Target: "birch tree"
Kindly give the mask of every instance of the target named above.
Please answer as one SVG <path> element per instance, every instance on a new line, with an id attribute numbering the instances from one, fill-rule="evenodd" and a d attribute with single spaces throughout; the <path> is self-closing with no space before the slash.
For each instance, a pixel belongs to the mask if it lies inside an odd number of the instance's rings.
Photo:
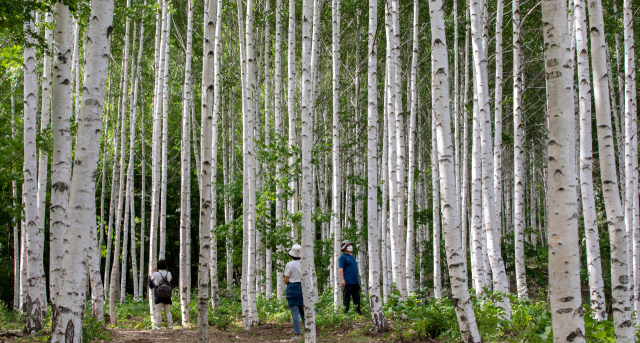
<path id="1" fill-rule="evenodd" d="M 549 289 L 554 339 L 564 341 L 584 342 L 584 322 L 581 304 L 578 251 L 578 228 L 575 198 L 576 177 L 572 174 L 575 169 L 574 145 L 575 139 L 575 131 L 573 93 L 573 77 L 571 36 L 567 28 L 567 10 L 566 3 L 562 1 L 542 2 L 542 9 L 544 33 L 547 100 L 549 115 L 548 167 L 550 172 L 548 182 L 548 194 L 549 208 L 554 210 L 549 212 Z"/>
<path id="2" fill-rule="evenodd" d="M 23 138 L 24 142 L 23 187 L 24 219 L 25 231 L 27 235 L 25 249 L 27 262 L 26 275 L 26 296 L 23 300 L 23 308 L 26 315 L 26 331 L 32 333 L 39 331 L 43 328 L 41 289 L 41 274 L 39 269 L 42 264 L 40 253 L 43 238 L 38 229 L 37 181 L 36 132 L 36 120 L 38 108 L 37 103 L 37 86 L 38 78 L 36 72 L 36 52 L 34 46 L 36 40 L 33 36 L 35 28 L 34 21 L 30 18 L 24 24 L 25 41 L 26 45 L 23 51 L 23 66 L 24 70 L 23 91 L 24 106 L 23 111 L 23 123 L 24 129 Z M 31 12 L 30 17 L 34 17 L 35 12 Z"/>
<path id="3" fill-rule="evenodd" d="M 75 149 L 73 174 L 70 185 L 69 205 L 67 211 L 67 229 L 63 236 L 63 242 L 67 242 L 62 261 L 62 273 L 64 277 L 61 284 L 58 308 L 59 312 L 52 322 L 51 335 L 51 342 L 82 342 L 82 319 L 85 303 L 85 289 L 87 274 L 84 266 L 87 258 L 97 259 L 97 255 L 87 257 L 98 252 L 87 247 L 91 244 L 95 245 L 95 224 L 96 213 L 95 202 L 95 178 L 98 166 L 100 139 L 109 53 L 109 38 L 111 31 L 114 4 L 112 0 L 96 0 L 91 3 L 91 22 L 86 34 L 84 63 L 85 69 L 81 107 L 79 111 L 76 146 L 83 149 Z"/>
<path id="4" fill-rule="evenodd" d="M 187 263 L 187 254 L 191 253 L 187 249 L 187 244 L 188 232 L 191 226 L 191 209 L 190 205 L 191 189 L 191 136 L 190 118 L 192 95 L 191 71 L 193 16 L 194 8 L 193 1 L 189 0 L 187 3 L 187 11 L 188 15 L 186 41 L 185 64 L 185 73 L 183 85 L 182 124 L 181 155 L 181 195 L 180 218 L 180 285 L 180 296 L 182 319 L 182 327 L 188 326 L 189 320 L 189 305 L 190 299 L 187 297 L 190 286 L 187 282 L 187 269 L 191 267 Z"/>
<path id="5" fill-rule="evenodd" d="M 589 69 L 588 40 L 588 33 L 585 0 L 574 0 L 575 9 L 574 13 L 576 37 L 577 62 L 579 85 L 580 139 L 580 182 L 587 253 L 587 266 L 589 282 L 591 306 L 594 311 L 594 315 L 597 320 L 606 320 L 604 285 L 602 274 L 598 228 L 598 220 L 596 210 L 592 171 L 592 136 L 591 123 L 592 119 L 591 106 L 591 93 Z"/>
<path id="6" fill-rule="evenodd" d="M 628 294 L 628 274 L 627 264 L 629 260 L 626 255 L 627 245 L 625 234 L 624 217 L 619 190 L 617 183 L 615 147 L 610 113 L 612 109 L 609 94 L 610 90 L 608 86 L 606 60 L 608 47 L 605 41 L 605 36 L 602 3 L 597 0 L 590 0 L 589 5 L 590 32 L 594 93 L 601 178 L 611 249 L 611 277 L 612 283 L 611 302 L 616 338 L 622 342 L 633 342 L 633 331 L 631 319 L 631 311 Z"/>
<path id="7" fill-rule="evenodd" d="M 523 84 L 522 79 L 523 75 L 522 60 L 522 44 L 520 32 L 521 27 L 519 3 L 519 0 L 512 1 L 513 11 L 513 19 L 512 23 L 513 29 L 513 71 L 514 79 L 513 96 L 514 158 L 514 228 L 515 250 L 515 261 L 518 298 L 528 298 L 526 276 L 525 255 L 524 257 L 525 243 L 524 237 L 525 225 L 525 168 L 524 164 L 525 154 L 523 147 L 524 139 L 524 127 L 522 116 L 522 100 Z M 496 199 L 501 198 L 498 195 Z M 496 144 L 496 152 L 498 147 Z"/>
<path id="8" fill-rule="evenodd" d="M 332 184 L 332 204 L 331 231 L 333 234 L 333 273 L 334 277 L 333 281 L 334 305 L 337 309 L 341 302 L 341 281 L 339 277 L 339 271 L 338 260 L 340 255 L 341 239 L 340 214 L 340 197 L 341 191 L 339 187 L 341 183 L 340 176 L 340 147 L 339 132 L 340 98 L 340 33 L 341 15 L 340 6 L 341 4 L 339 0 L 332 0 L 332 74 L 333 78 L 332 83 Z M 373 49 L 368 53 L 375 54 Z M 374 8 L 377 12 L 377 2 Z"/>
<path id="9" fill-rule="evenodd" d="M 433 100 L 433 125 L 436 129 L 437 151 L 440 186 L 443 192 L 441 208 L 443 219 L 443 235 L 445 239 L 445 248 L 449 271 L 453 301 L 463 341 L 468 342 L 480 342 L 481 338 L 477 328 L 476 319 L 467 286 L 467 276 L 465 265 L 462 261 L 462 247 L 458 206 L 457 201 L 458 197 L 455 187 L 455 177 L 451 158 L 453 154 L 449 107 L 449 84 L 448 55 L 446 41 L 444 15 L 441 0 L 436 0 L 429 2 L 431 32 Z"/>
<path id="10" fill-rule="evenodd" d="M 470 3 L 471 34 L 473 51 L 474 77 L 477 86 L 476 91 L 478 98 L 478 114 L 481 127 L 482 173 L 483 222 L 487 235 L 487 249 L 492 270 L 494 291 L 506 294 L 508 290 L 506 273 L 503 260 L 501 256 L 500 237 L 496 224 L 495 213 L 493 166 L 493 148 L 491 142 L 491 129 L 486 56 L 481 37 L 482 27 L 480 4 L 477 0 Z M 505 311 L 505 319 L 511 318 L 510 309 L 510 303 L 508 297 L 503 297 L 499 304 Z"/>

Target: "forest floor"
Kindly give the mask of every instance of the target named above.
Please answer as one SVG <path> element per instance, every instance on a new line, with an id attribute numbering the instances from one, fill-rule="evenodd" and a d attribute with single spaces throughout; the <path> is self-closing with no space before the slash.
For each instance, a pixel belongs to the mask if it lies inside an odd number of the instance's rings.
<path id="1" fill-rule="evenodd" d="M 239 328 L 236 328 L 225 331 L 220 331 L 213 328 L 209 329 L 209 342 L 214 343 L 254 342 L 259 343 L 285 342 L 290 340 L 293 336 L 293 324 L 284 324 L 276 323 L 274 324 L 265 324 L 260 326 L 248 333 Z M 168 342 L 193 343 L 198 342 L 198 337 L 196 328 L 182 331 L 180 329 L 155 331 L 151 330 L 126 330 L 120 329 L 114 330 L 110 330 L 113 334 L 113 338 L 110 342 L 127 343 L 145 343 Z M 350 328 L 341 328 L 334 330 L 318 330 L 318 342 L 328 343 L 359 342 L 357 343 L 380 342 L 384 340 L 383 336 L 366 336 L 362 334 L 362 330 L 358 330 L 358 327 L 363 328 L 368 324 L 364 322 L 362 323 L 356 323 Z"/>
<path id="2" fill-rule="evenodd" d="M 293 324 L 269 323 L 261 325 L 248 333 L 238 327 L 233 327 L 226 331 L 218 330 L 211 326 L 209 330 L 209 343 L 242 343 L 247 342 L 264 343 L 287 342 L 293 337 Z M 195 343 L 199 341 L 196 327 L 184 331 L 179 328 L 171 330 L 163 329 L 159 331 L 151 330 L 121 329 L 107 329 L 106 333 L 111 338 L 95 341 L 99 342 L 134 343 L 151 343 L 166 342 Z M 325 343 L 373 343 L 390 341 L 388 335 L 371 336 L 366 329 L 368 322 L 364 322 L 354 323 L 349 327 L 340 327 L 332 330 L 324 328 L 318 331 L 318 342 Z M 45 341 L 41 335 L 13 337 L 0 337 L 0 342 L 5 343 L 40 342 Z M 426 340 L 427 343 L 440 342 L 437 340 Z"/>

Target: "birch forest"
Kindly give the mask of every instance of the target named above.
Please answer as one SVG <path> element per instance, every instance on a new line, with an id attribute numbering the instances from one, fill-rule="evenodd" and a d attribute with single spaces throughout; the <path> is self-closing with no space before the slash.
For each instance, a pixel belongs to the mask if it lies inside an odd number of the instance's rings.
<path id="1" fill-rule="evenodd" d="M 39 0 L 0 0 L 0 342 L 119 342 L 282 342 L 294 333 L 286 295 L 284 270 L 292 245 L 300 243 L 305 342 L 640 342 L 640 191 L 635 32 L 640 32 L 640 0 Z M 343 241 L 351 242 L 358 269 L 362 314 L 345 310 L 340 259 Z M 157 321 L 154 292 L 147 282 L 160 260 L 166 260 L 172 276 L 172 321 Z"/>

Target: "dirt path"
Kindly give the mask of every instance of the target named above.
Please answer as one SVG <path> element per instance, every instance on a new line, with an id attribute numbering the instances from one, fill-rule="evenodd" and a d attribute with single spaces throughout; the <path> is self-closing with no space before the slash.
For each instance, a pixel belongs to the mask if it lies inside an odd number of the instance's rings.
<path id="1" fill-rule="evenodd" d="M 251 342 L 261 343 L 286 342 L 293 337 L 293 326 L 290 324 L 266 324 L 258 327 L 250 333 L 247 333 L 242 330 L 233 329 L 228 331 L 220 331 L 210 328 L 209 335 L 209 342 L 214 343 L 228 343 Z M 111 330 L 114 334 L 113 338 L 110 342 L 127 343 L 150 343 L 165 342 L 196 343 L 198 340 L 196 328 L 190 330 L 186 330 L 180 333 L 181 329 L 155 331 L 151 330 L 122 330 L 124 329 Z M 382 337 L 367 337 L 364 335 L 354 336 L 355 327 L 349 329 L 338 329 L 334 331 L 324 331 L 319 333 L 318 342 L 327 343 L 367 343 L 380 342 Z"/>

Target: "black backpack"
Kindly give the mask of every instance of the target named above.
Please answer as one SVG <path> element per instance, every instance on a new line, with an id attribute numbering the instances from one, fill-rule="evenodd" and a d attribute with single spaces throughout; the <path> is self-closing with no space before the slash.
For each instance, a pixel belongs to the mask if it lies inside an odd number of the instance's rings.
<path id="1" fill-rule="evenodd" d="M 162 280 L 156 285 L 157 297 L 164 298 L 171 298 L 172 292 L 172 287 L 168 280 L 166 279 L 165 275 L 163 275 L 159 272 L 162 278 Z"/>

